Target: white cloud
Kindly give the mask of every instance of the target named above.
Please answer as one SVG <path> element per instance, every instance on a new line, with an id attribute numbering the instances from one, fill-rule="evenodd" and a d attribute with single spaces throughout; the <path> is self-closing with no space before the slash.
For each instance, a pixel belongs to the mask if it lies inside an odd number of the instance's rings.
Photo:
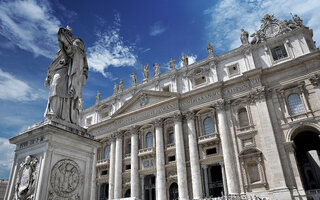
<path id="1" fill-rule="evenodd" d="M 112 78 L 110 72 L 106 72 L 107 68 L 111 66 L 115 67 L 132 66 L 137 62 L 137 55 L 134 54 L 134 45 L 126 45 L 123 40 L 123 39 L 120 35 L 120 15 L 115 15 L 114 27 L 109 28 L 109 30 L 105 32 L 97 34 L 98 40 L 94 44 L 94 45 L 88 48 L 88 62 L 90 69 L 101 73 L 108 78 Z"/>
<path id="2" fill-rule="evenodd" d="M 31 52 L 36 56 L 41 55 L 50 58 L 54 57 L 55 51 L 58 49 L 56 33 L 61 23 L 52 13 L 50 6 L 44 1 L 38 2 L 35 0 L 27 0 L 23 1 L 17 0 L 15 1 L 2 1 L 0 4 L 0 34 L 6 38 L 12 43 L 24 50 Z"/>
<path id="3" fill-rule="evenodd" d="M 161 34 L 167 30 L 168 29 L 164 26 L 163 26 L 162 22 L 158 21 L 154 23 L 150 28 L 150 36 L 156 36 Z"/>
<path id="4" fill-rule="evenodd" d="M 190 65 L 196 62 L 197 56 L 198 55 L 189 55 L 191 56 L 186 55 L 188 58 L 188 64 Z M 180 61 L 178 65 L 179 66 L 181 67 L 179 68 L 183 67 L 183 64 L 181 60 Z"/>
<path id="5" fill-rule="evenodd" d="M 14 155 L 14 151 L 15 145 L 10 144 L 7 138 L 0 137 L 0 150 L 1 154 L 0 159 L 0 175 L 3 177 L 7 177 L 10 171 Z"/>
<path id="6" fill-rule="evenodd" d="M 241 46 L 240 37 L 240 29 L 243 28 L 250 33 L 252 33 L 260 27 L 260 20 L 266 13 L 270 14 L 274 14 L 276 19 L 290 19 L 291 17 L 290 13 L 297 14 L 304 20 L 304 24 L 314 30 L 314 39 L 320 43 L 320 1 L 318 0 L 307 0 L 303 1 L 297 0 L 247 0 L 243 1 L 233 0 L 222 0 L 215 6 L 206 10 L 205 14 L 210 16 L 207 29 L 209 39 L 214 45 L 216 47 L 224 51 L 226 51 Z"/>
<path id="7" fill-rule="evenodd" d="M 34 89 L 31 87 L 26 83 L 21 80 L 18 79 L 9 73 L 5 72 L 0 69 L 0 99 L 4 100 L 19 101 L 30 101 L 38 99 L 44 99 L 48 96 L 44 90 Z"/>

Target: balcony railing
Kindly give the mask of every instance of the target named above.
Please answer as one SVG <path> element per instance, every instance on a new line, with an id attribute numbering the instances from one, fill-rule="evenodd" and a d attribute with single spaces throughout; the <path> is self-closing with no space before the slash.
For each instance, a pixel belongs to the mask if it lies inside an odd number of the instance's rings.
<path id="1" fill-rule="evenodd" d="M 107 168 L 107 167 L 109 164 L 110 160 L 108 159 L 105 159 L 97 161 L 96 167 L 99 168 Z"/>
<path id="2" fill-rule="evenodd" d="M 150 147 L 148 148 L 140 149 L 139 152 L 139 156 L 145 157 L 146 156 L 147 157 L 154 154 L 155 150 L 154 151 L 154 147 Z"/>
<path id="3" fill-rule="evenodd" d="M 215 142 L 219 140 L 218 134 L 216 133 L 211 133 L 213 134 L 208 134 L 200 136 L 198 140 L 198 144 L 203 144 L 211 142 Z"/>

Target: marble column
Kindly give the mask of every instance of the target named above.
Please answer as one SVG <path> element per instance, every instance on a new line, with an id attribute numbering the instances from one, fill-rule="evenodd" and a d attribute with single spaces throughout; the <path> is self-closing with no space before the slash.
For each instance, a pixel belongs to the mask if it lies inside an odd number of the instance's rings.
<path id="1" fill-rule="evenodd" d="M 225 104 L 224 100 L 222 100 L 217 102 L 217 104 L 215 104 L 217 112 L 218 121 L 220 138 L 221 140 L 222 150 L 225 167 L 225 169 L 227 181 L 228 190 L 229 194 L 239 194 L 238 179 L 236 172 L 235 163 L 233 157 L 234 152 L 229 129 L 225 111 Z"/>
<path id="2" fill-rule="evenodd" d="M 122 135 L 120 132 L 117 136 L 116 141 L 116 145 L 115 168 L 115 172 L 114 197 L 115 199 L 123 197 L 122 196 Z"/>
<path id="3" fill-rule="evenodd" d="M 110 140 L 110 149 L 109 158 L 110 162 L 109 169 L 109 200 L 113 199 L 114 197 L 114 185 L 115 167 L 115 138 L 111 137 Z"/>
<path id="4" fill-rule="evenodd" d="M 208 170 L 207 172 L 208 166 L 206 165 L 202 165 L 202 166 L 204 177 L 203 176 L 204 180 L 205 196 L 208 197 L 209 197 L 209 190 L 208 175 Z"/>
<path id="5" fill-rule="evenodd" d="M 189 200 L 188 191 L 187 177 L 186 168 L 185 154 L 184 145 L 184 141 L 182 127 L 182 115 L 180 114 L 175 114 L 174 117 L 174 133 L 175 137 L 176 153 L 177 176 L 178 176 L 178 185 L 179 199 L 184 200 Z"/>
<path id="6" fill-rule="evenodd" d="M 155 137 L 156 143 L 156 171 L 157 169 L 156 178 L 156 185 L 157 191 L 156 189 L 157 198 L 155 199 L 159 199 L 166 200 L 166 184 L 165 165 L 164 148 L 163 129 L 163 121 L 162 119 L 158 119 L 154 121 L 155 127 L 155 131 L 156 139 Z"/>
<path id="7" fill-rule="evenodd" d="M 140 175 L 141 190 L 141 200 L 144 200 L 145 199 L 144 188 L 144 175 Z"/>
<path id="8" fill-rule="evenodd" d="M 138 159 L 138 129 L 137 127 L 133 127 L 131 130 L 131 187 L 130 189 L 131 193 L 131 197 L 134 197 L 138 199 L 139 191 L 139 181 L 138 164 L 139 160 Z"/>
<path id="9" fill-rule="evenodd" d="M 223 184 L 224 194 L 227 194 L 228 193 L 227 188 L 227 183 L 226 185 L 227 182 L 225 172 L 224 162 L 222 161 L 220 162 L 219 163 L 221 167 L 222 176 L 223 180 Z"/>
<path id="10" fill-rule="evenodd" d="M 186 116 L 187 117 L 188 131 L 188 135 L 189 151 L 190 157 L 191 173 L 192 183 L 193 197 L 194 199 L 198 199 L 202 198 L 203 195 L 202 190 L 201 179 L 198 177 L 201 177 L 199 159 L 198 147 L 195 126 L 194 118 L 195 116 L 193 112 L 189 112 Z"/>

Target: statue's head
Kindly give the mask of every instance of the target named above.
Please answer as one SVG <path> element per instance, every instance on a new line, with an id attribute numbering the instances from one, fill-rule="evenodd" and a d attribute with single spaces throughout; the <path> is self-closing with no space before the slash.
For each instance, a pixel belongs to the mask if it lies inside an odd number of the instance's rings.
<path id="1" fill-rule="evenodd" d="M 29 154 L 25 159 L 25 163 L 28 164 L 30 164 L 31 160 L 31 156 Z"/>

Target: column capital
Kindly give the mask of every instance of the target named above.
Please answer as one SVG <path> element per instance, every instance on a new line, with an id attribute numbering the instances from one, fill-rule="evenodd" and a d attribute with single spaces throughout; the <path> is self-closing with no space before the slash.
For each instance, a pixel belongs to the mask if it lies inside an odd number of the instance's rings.
<path id="1" fill-rule="evenodd" d="M 131 126 L 130 129 L 130 133 L 133 134 L 138 134 L 139 132 L 139 127 L 135 125 L 136 126 Z"/>
<path id="2" fill-rule="evenodd" d="M 207 169 L 208 167 L 209 166 L 205 164 L 201 164 L 201 166 L 203 169 Z"/>
<path id="3" fill-rule="evenodd" d="M 221 167 L 224 167 L 224 161 L 220 161 L 219 164 Z"/>
<path id="4" fill-rule="evenodd" d="M 117 139 L 120 138 L 122 138 L 123 134 L 123 131 L 118 131 L 113 133 L 113 137 Z"/>
<path id="5" fill-rule="evenodd" d="M 194 120 L 195 116 L 195 113 L 192 111 L 190 111 L 185 114 L 185 115 L 188 121 L 189 120 Z"/>
<path id="6" fill-rule="evenodd" d="M 223 99 L 221 99 L 217 101 L 212 105 L 216 108 L 217 111 L 221 111 L 225 110 L 226 101 Z"/>
<path id="7" fill-rule="evenodd" d="M 158 119 L 155 119 L 153 123 L 155 127 L 162 127 L 162 126 L 164 122 L 165 121 L 161 118 L 156 118 Z"/>
<path id="8" fill-rule="evenodd" d="M 182 116 L 180 112 L 179 113 L 175 113 L 173 117 L 175 123 L 176 122 L 181 122 L 182 120 Z"/>

